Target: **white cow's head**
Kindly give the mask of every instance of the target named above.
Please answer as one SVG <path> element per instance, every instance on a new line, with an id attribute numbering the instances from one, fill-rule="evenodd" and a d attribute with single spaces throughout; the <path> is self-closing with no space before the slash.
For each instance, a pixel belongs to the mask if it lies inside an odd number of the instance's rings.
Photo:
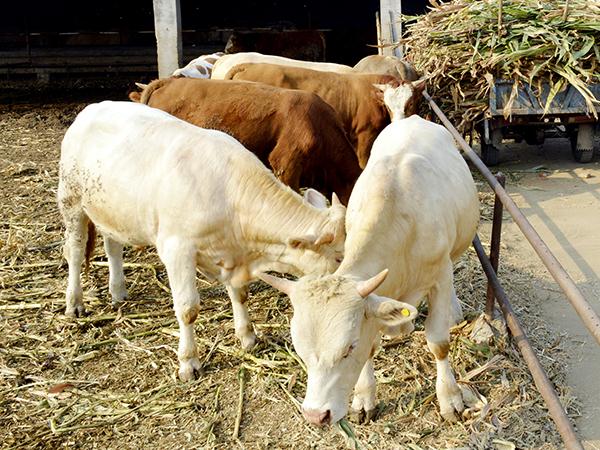
<path id="1" fill-rule="evenodd" d="M 418 106 L 421 96 L 426 84 L 424 79 L 411 82 L 401 80 L 399 87 L 394 87 L 388 84 L 374 84 L 375 87 L 382 91 L 383 95 L 383 101 L 390 114 L 391 120 L 399 120 L 410 116 L 418 112 Z"/>
<path id="2" fill-rule="evenodd" d="M 345 222 L 346 208 L 339 200 L 336 194 L 333 194 L 330 207 L 327 203 L 327 199 L 320 193 L 313 189 L 307 189 L 304 194 L 304 202 L 312 206 L 327 212 L 327 220 L 322 228 L 309 233 L 303 236 L 297 236 L 289 238 L 287 243 L 288 249 L 285 256 L 290 261 L 284 261 L 302 270 L 296 275 L 333 273 L 342 261 L 346 234 L 345 229 Z"/>
<path id="3" fill-rule="evenodd" d="M 292 341 L 296 351 L 306 365 L 308 373 L 307 393 L 303 403 L 303 413 L 309 422 L 319 425 L 334 423 L 346 416 L 350 395 L 363 366 L 372 353 L 375 340 L 380 330 L 401 325 L 413 320 L 418 311 L 409 304 L 373 294 L 374 290 L 382 283 L 387 275 L 387 269 L 367 280 L 358 280 L 352 277 L 334 274 L 322 276 L 307 276 L 296 282 L 264 274 L 258 276 L 290 297 L 294 310 L 291 326 Z"/>

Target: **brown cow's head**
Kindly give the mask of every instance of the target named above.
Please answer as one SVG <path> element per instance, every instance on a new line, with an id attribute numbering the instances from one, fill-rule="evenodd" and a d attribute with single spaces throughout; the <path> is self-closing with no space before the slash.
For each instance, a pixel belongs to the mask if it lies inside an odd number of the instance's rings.
<path id="1" fill-rule="evenodd" d="M 394 87 L 389 84 L 374 84 L 374 86 L 382 92 L 383 101 L 389 111 L 391 120 L 397 120 L 405 118 L 417 113 L 420 99 L 426 85 L 425 80 L 418 80 L 412 82 L 400 80 L 398 86 Z"/>

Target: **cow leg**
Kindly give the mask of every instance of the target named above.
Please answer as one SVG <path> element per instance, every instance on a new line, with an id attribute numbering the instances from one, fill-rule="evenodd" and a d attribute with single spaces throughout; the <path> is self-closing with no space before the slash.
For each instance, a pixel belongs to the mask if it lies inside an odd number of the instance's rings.
<path id="1" fill-rule="evenodd" d="M 374 374 L 373 357 L 371 356 L 362 368 L 359 378 L 354 388 L 354 394 L 351 406 L 351 415 L 356 422 L 361 423 L 367 423 L 375 416 L 376 406 L 376 382 Z"/>
<path id="2" fill-rule="evenodd" d="M 440 407 L 440 413 L 445 420 L 453 421 L 457 419 L 455 412 L 462 412 L 464 408 L 460 389 L 457 384 L 448 358 L 449 348 L 450 327 L 452 319 L 452 306 L 453 284 L 452 265 L 449 260 L 437 284 L 429 292 L 429 312 L 425 324 L 425 331 L 427 343 L 436 360 L 437 375 L 436 384 L 436 392 Z"/>
<path id="3" fill-rule="evenodd" d="M 451 311 L 451 315 L 452 319 L 451 326 L 453 326 L 460 323 L 464 319 L 463 311 L 458 298 L 455 291 L 454 285 L 452 283 L 452 290 Z"/>
<path id="4" fill-rule="evenodd" d="M 182 381 L 188 381 L 194 379 L 200 374 L 201 368 L 195 340 L 194 323 L 199 312 L 199 297 L 196 285 L 196 250 L 194 246 L 176 237 L 163 239 L 159 238 L 157 244 L 158 253 L 166 268 L 173 297 L 174 307 L 179 326 L 180 334 L 178 353 L 179 365 L 179 376 Z"/>
<path id="5" fill-rule="evenodd" d="M 109 269 L 109 290 L 112 300 L 112 305 L 115 307 L 127 297 L 127 293 L 123 268 L 123 245 L 112 239 L 107 236 L 104 236 L 104 248 L 108 259 Z"/>
<path id="6" fill-rule="evenodd" d="M 239 288 L 235 288 L 230 285 L 226 285 L 226 289 L 232 304 L 235 333 L 241 343 L 242 348 L 247 351 L 254 347 L 256 340 L 256 336 L 253 330 L 249 317 L 246 303 L 248 296 L 248 290 L 247 286 Z"/>
<path id="7" fill-rule="evenodd" d="M 64 205 L 69 204 L 58 202 L 64 219 L 65 227 L 65 242 L 63 252 L 68 264 L 68 282 L 66 292 L 66 309 L 65 314 L 71 317 L 82 316 L 85 311 L 83 303 L 83 293 L 81 283 L 81 268 L 85 255 L 85 248 L 88 236 L 88 227 L 89 219 L 80 207 L 67 209 Z"/>

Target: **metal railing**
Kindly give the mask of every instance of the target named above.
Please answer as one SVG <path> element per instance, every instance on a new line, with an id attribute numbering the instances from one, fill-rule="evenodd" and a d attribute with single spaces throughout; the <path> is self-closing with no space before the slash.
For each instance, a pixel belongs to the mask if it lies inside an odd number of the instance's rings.
<path id="1" fill-rule="evenodd" d="M 531 373 L 537 388 L 542 396 L 567 449 L 583 450 L 583 446 L 578 439 L 554 388 L 541 365 L 525 332 L 513 311 L 509 300 L 496 275 L 498 266 L 503 206 L 511 216 L 560 287 L 592 336 L 600 343 L 600 319 L 578 289 L 574 282 L 524 215 L 504 189 L 504 177 L 501 173 L 495 177 L 452 124 L 427 92 L 423 92 L 423 96 L 442 123 L 453 136 L 469 159 L 484 177 L 496 194 L 495 198 L 490 257 L 486 255 L 478 236 L 472 242 L 488 280 L 488 288 L 485 313 L 488 318 L 492 318 L 495 297 L 513 337 Z"/>

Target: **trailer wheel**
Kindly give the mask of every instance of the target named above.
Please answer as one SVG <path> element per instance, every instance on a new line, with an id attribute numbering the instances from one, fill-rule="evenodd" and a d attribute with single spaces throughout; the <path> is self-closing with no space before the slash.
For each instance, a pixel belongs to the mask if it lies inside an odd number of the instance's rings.
<path id="1" fill-rule="evenodd" d="M 491 130 L 490 136 L 490 142 L 489 144 L 485 142 L 485 139 L 481 139 L 481 157 L 484 163 L 489 166 L 496 166 L 499 162 L 499 157 L 500 151 L 498 146 L 502 143 L 502 138 L 503 134 L 501 128 Z"/>
<path id="2" fill-rule="evenodd" d="M 570 137 L 573 158 L 578 162 L 583 163 L 588 163 L 592 161 L 594 155 L 593 146 L 594 128 L 592 124 L 581 124 L 578 128 L 577 132 L 573 132 Z"/>
<path id="3" fill-rule="evenodd" d="M 499 160 L 499 150 L 492 144 L 487 144 L 483 141 L 481 144 L 481 158 L 484 163 L 488 166 L 494 166 L 498 164 Z"/>

